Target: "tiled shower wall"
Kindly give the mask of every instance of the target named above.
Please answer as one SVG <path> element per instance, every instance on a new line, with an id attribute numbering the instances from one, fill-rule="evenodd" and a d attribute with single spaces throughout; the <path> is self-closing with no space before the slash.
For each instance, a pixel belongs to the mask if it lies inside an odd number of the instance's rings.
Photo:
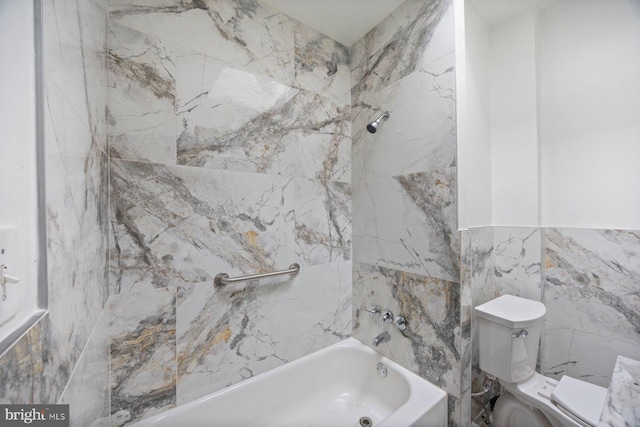
<path id="1" fill-rule="evenodd" d="M 452 1 L 436 1 L 408 0 L 351 48 L 352 64 L 353 146 L 353 220 L 354 244 L 353 335 L 369 345 L 373 338 L 385 329 L 391 334 L 391 340 L 376 349 L 449 392 L 450 425 L 459 425 L 461 406 L 460 394 L 461 334 L 459 268 L 459 234 L 457 230 L 455 110 L 454 83 L 454 42 Z M 407 318 L 409 327 L 402 333 L 391 325 L 383 325 L 367 312 L 374 304 Z M 377 134 L 368 134 L 366 124 L 388 109 L 391 118 L 381 123 Z"/>
<path id="2" fill-rule="evenodd" d="M 108 310 L 104 308 L 108 297 L 107 270 L 108 193 L 107 124 L 106 108 L 107 92 L 107 26 L 106 3 L 96 0 L 74 2 L 55 0 L 43 0 L 42 7 L 44 94 L 44 126 L 46 201 L 47 256 L 49 313 L 33 327 L 0 358 L 0 403 L 70 404 L 70 425 L 89 426 L 95 421 L 108 416 Z"/>
<path id="3" fill-rule="evenodd" d="M 471 308 L 506 293 L 543 302 L 547 309 L 543 330 L 539 357 L 540 373 L 558 379 L 564 374 L 606 387 L 609 383 L 617 355 L 640 359 L 640 299 L 637 286 L 640 281 L 640 233 L 636 230 L 618 230 L 574 228 L 483 227 L 462 232 L 463 248 L 463 270 L 468 272 L 463 280 L 463 289 L 468 290 Z M 477 321 L 473 315 L 472 329 L 473 353 L 473 390 L 479 390 L 482 378 L 478 365 Z"/>
<path id="4" fill-rule="evenodd" d="M 110 4 L 109 49 L 109 118 L 111 173 L 111 389 L 112 425 L 123 425 L 233 384 L 339 341 L 351 333 L 351 111 L 349 52 L 345 47 L 259 2 L 221 0 L 213 2 L 174 2 L 114 1 Z M 211 283 L 216 274 L 224 271 L 232 276 L 287 268 L 297 261 L 303 270 L 293 281 L 285 278 L 217 287 Z"/>

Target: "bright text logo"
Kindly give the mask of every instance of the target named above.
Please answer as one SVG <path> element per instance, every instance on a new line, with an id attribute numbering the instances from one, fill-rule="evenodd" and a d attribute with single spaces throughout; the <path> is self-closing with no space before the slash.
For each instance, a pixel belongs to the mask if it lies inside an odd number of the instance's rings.
<path id="1" fill-rule="evenodd" d="M 69 405 L 0 405 L 0 425 L 9 427 L 10 426 L 59 427 L 69 427 Z"/>

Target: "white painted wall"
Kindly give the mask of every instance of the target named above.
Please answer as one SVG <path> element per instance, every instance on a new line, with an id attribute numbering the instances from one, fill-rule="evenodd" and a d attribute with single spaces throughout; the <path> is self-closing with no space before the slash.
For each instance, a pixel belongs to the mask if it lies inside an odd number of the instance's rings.
<path id="1" fill-rule="evenodd" d="M 537 85 L 537 56 L 536 45 L 537 7 L 532 7 L 490 28 L 490 97 L 490 115 L 493 224 L 504 226 L 539 226 L 538 145 Z"/>
<path id="2" fill-rule="evenodd" d="M 543 225 L 552 226 L 605 228 L 640 229 L 640 3 L 635 0 L 570 0 L 547 11 L 542 15 L 540 70 L 540 88 L 542 144 L 542 208 Z"/>
<path id="3" fill-rule="evenodd" d="M 490 47 L 489 28 L 476 9 L 468 0 L 460 0 L 455 3 L 456 11 L 456 74 L 457 124 L 459 199 L 459 229 L 473 227 L 492 225 L 492 205 L 491 156 L 489 86 L 489 57 Z M 458 13 L 461 9 L 465 12 Z"/>
<path id="4" fill-rule="evenodd" d="M 491 224 L 501 226 L 547 226 L 626 229 L 640 229 L 640 40 L 640 3 L 636 0 L 567 0 L 542 11 L 531 8 L 489 27 L 489 96 L 481 89 L 484 78 L 482 54 L 487 50 L 480 18 L 486 11 L 476 13 L 466 0 L 464 85 L 465 91 L 457 101 L 464 104 L 464 114 L 458 116 L 459 142 L 460 228 L 487 225 L 487 212 L 491 212 Z M 489 101 L 490 142 L 483 137 L 487 118 L 483 110 Z M 481 190 L 488 182 L 492 188 L 490 196 Z M 490 149 L 490 161 L 479 155 Z M 491 168 L 491 179 L 486 178 L 485 169 Z"/>
<path id="5" fill-rule="evenodd" d="M 18 264 L 10 266 L 11 274 L 22 278 L 19 284 L 6 286 L 7 300 L 1 302 L 2 292 L 0 288 L 0 319 L 5 319 L 5 325 L 0 327 L 0 340 L 15 327 L 25 321 L 36 307 L 37 273 L 37 198 L 36 165 L 36 132 L 34 38 L 33 2 L 21 0 L 1 0 L 0 5 L 0 55 L 4 58 L 0 63 L 0 226 L 13 225 L 18 227 L 18 241 L 9 242 L 9 248 L 16 248 L 18 255 Z M 17 317 L 7 323 L 5 313 L 9 310 L 19 310 Z"/>
<path id="6" fill-rule="evenodd" d="M 459 72 L 457 89 L 458 111 L 463 110 L 463 114 L 458 113 L 458 149 L 460 192 L 460 228 L 494 225 L 539 226 L 539 175 L 538 146 L 536 41 L 537 9 L 532 7 L 500 23 L 489 26 L 481 11 L 477 10 L 474 3 L 466 0 L 464 15 L 464 68 L 464 73 Z M 460 89 L 461 80 L 465 90 L 461 97 Z"/>

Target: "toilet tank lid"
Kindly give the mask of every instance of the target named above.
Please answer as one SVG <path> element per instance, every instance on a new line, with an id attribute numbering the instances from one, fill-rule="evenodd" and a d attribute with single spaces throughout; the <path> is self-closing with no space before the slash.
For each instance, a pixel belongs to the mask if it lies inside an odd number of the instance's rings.
<path id="1" fill-rule="evenodd" d="M 532 326 L 545 316 L 546 310 L 545 306 L 540 302 L 511 295 L 506 294 L 475 307 L 476 314 L 480 317 L 500 324 L 512 328 L 520 328 Z"/>

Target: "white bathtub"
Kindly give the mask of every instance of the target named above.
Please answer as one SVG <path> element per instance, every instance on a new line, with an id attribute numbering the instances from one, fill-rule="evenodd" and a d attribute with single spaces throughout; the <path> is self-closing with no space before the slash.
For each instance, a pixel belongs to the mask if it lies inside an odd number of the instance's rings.
<path id="1" fill-rule="evenodd" d="M 362 417 L 369 417 L 373 427 L 445 427 L 447 423 L 447 396 L 444 391 L 393 362 L 353 338 L 344 341 L 215 393 L 137 423 L 135 427 L 152 426 L 193 427 L 197 426 L 222 427 L 250 426 L 259 427 L 358 427 Z M 379 361 L 386 366 L 387 374 L 384 378 L 379 375 L 377 367 Z"/>

